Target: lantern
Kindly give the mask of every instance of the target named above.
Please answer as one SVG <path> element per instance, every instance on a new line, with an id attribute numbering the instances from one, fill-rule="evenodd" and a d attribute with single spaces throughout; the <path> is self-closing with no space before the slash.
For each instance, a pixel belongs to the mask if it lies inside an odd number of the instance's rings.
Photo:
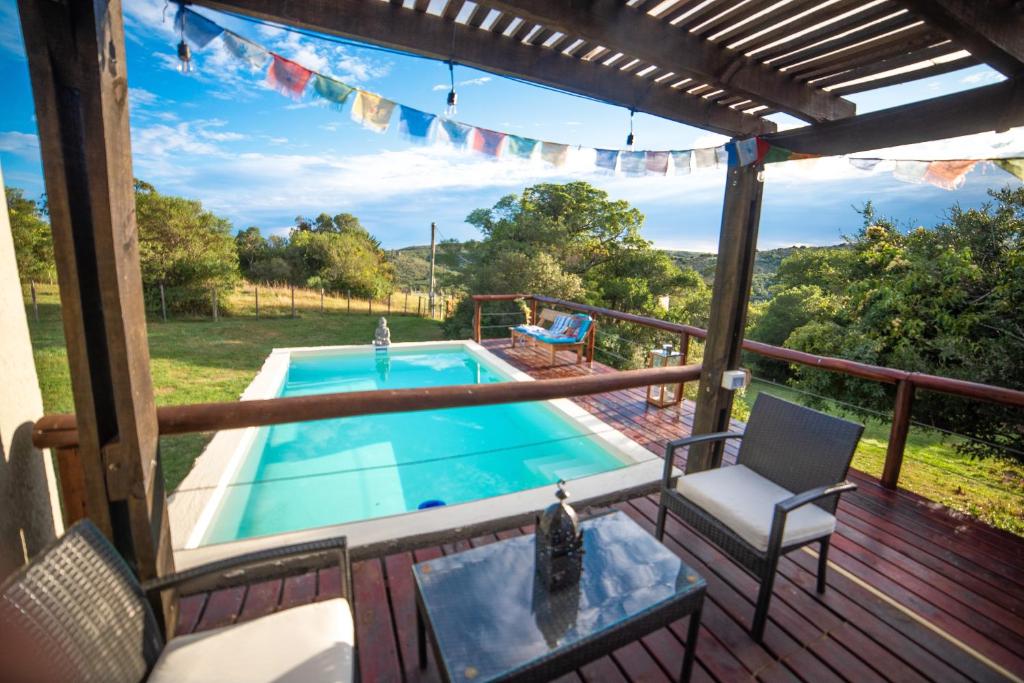
<path id="1" fill-rule="evenodd" d="M 664 407 L 680 403 L 683 395 L 683 385 L 681 382 L 676 384 L 658 385 L 650 385 L 647 389 L 647 402 L 658 407 Z M 651 350 L 648 360 L 648 367 L 652 368 L 665 367 L 679 367 L 682 363 L 682 353 L 674 352 L 671 344 L 666 344 L 660 349 Z"/>
<path id="2" fill-rule="evenodd" d="M 578 582 L 581 574 L 583 549 L 582 534 L 576 512 L 565 501 L 569 494 L 564 490 L 565 481 L 559 480 L 556 495 L 559 501 L 549 506 L 537 519 L 535 538 L 537 583 L 551 591 L 555 591 Z"/>

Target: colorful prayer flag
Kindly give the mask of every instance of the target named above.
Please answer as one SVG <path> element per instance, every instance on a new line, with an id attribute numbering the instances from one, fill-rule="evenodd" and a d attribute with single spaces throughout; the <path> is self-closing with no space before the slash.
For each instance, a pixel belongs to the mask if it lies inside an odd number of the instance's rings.
<path id="1" fill-rule="evenodd" d="M 340 110 L 354 90 L 353 88 L 341 82 L 320 74 L 316 74 L 313 80 L 313 86 L 314 90 L 318 96 L 332 103 L 334 107 Z"/>
<path id="2" fill-rule="evenodd" d="M 912 160 L 905 160 L 901 161 L 896 161 L 893 173 L 894 177 L 904 182 L 919 184 L 923 182 L 929 166 L 929 162 Z"/>
<path id="3" fill-rule="evenodd" d="M 630 152 L 624 151 L 620 153 L 620 167 L 623 174 L 627 176 L 636 177 L 646 175 L 645 152 L 639 151 Z"/>
<path id="4" fill-rule="evenodd" d="M 977 162 L 976 160 L 952 160 L 950 161 L 934 161 L 930 163 L 924 177 L 924 181 L 934 186 L 949 190 L 956 190 L 964 184 L 966 175 L 971 171 Z"/>
<path id="5" fill-rule="evenodd" d="M 568 154 L 568 145 L 564 144 L 554 143 L 546 141 L 542 143 L 541 152 L 541 156 L 544 161 L 558 167 L 564 166 L 566 162 Z"/>
<path id="6" fill-rule="evenodd" d="M 717 155 L 716 148 L 703 148 L 694 150 L 693 149 L 693 154 L 696 168 L 705 168 L 717 166 Z"/>
<path id="7" fill-rule="evenodd" d="M 647 151 L 645 154 L 645 166 L 647 175 L 667 175 L 670 156 L 668 151 Z"/>
<path id="8" fill-rule="evenodd" d="M 684 150 L 682 151 L 672 151 L 671 156 L 673 160 L 674 171 L 675 175 L 685 175 L 689 174 L 691 170 L 692 152 L 691 150 Z"/>
<path id="9" fill-rule="evenodd" d="M 228 51 L 235 57 L 247 64 L 250 69 L 255 71 L 261 69 L 264 65 L 269 57 L 269 52 L 260 46 L 240 36 L 229 31 L 225 31 L 223 35 L 223 42 Z"/>
<path id="10" fill-rule="evenodd" d="M 506 137 L 506 133 L 480 128 L 474 128 L 475 134 L 472 140 L 472 148 L 476 151 L 486 155 L 496 157 L 500 156 L 502 143 Z"/>
<path id="11" fill-rule="evenodd" d="M 441 118 L 440 121 L 440 127 L 437 134 L 448 141 L 448 143 L 458 148 L 465 148 L 468 143 L 470 135 L 473 129 L 471 126 L 453 120 Z"/>
<path id="12" fill-rule="evenodd" d="M 296 63 L 272 53 L 272 58 L 267 74 L 267 81 L 270 86 L 282 94 L 296 99 L 300 97 L 311 77 L 313 72 Z"/>
<path id="13" fill-rule="evenodd" d="M 434 127 L 434 123 L 437 117 L 434 115 L 401 105 L 400 108 L 399 131 L 402 135 L 408 139 L 423 141 L 427 141 L 431 138 Z"/>
<path id="14" fill-rule="evenodd" d="M 992 160 L 995 164 L 1005 171 L 1024 181 L 1024 158 L 1002 158 Z"/>
<path id="15" fill-rule="evenodd" d="M 883 159 L 867 158 L 848 158 L 851 165 L 859 170 L 866 171 L 871 171 L 875 169 L 882 160 Z"/>
<path id="16" fill-rule="evenodd" d="M 595 166 L 598 168 L 603 169 L 611 173 L 615 172 L 617 162 L 619 155 L 619 150 L 596 149 Z"/>
<path id="17" fill-rule="evenodd" d="M 355 99 L 350 114 L 352 119 L 370 130 L 379 133 L 387 132 L 396 103 L 378 95 L 361 90 L 357 90 Z"/>
<path id="18" fill-rule="evenodd" d="M 517 157 L 530 159 L 540 143 L 539 140 L 513 135 L 507 135 L 506 153 Z"/>
<path id="19" fill-rule="evenodd" d="M 224 29 L 212 21 L 180 4 L 175 20 L 175 26 L 178 32 L 186 38 L 198 48 L 202 49 L 210 42 L 224 32 Z"/>
<path id="20" fill-rule="evenodd" d="M 726 144 L 718 147 L 714 148 L 715 158 L 715 167 L 727 166 L 728 162 L 728 154 Z"/>

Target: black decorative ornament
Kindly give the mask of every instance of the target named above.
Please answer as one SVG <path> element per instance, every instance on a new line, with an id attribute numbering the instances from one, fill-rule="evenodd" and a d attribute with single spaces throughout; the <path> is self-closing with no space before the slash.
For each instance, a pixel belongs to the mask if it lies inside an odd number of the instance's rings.
<path id="1" fill-rule="evenodd" d="M 569 494 L 564 489 L 565 481 L 559 480 L 556 495 L 559 501 L 549 506 L 538 516 L 536 524 L 536 570 L 538 582 L 552 592 L 578 582 L 582 571 L 583 539 L 578 518 L 574 509 L 565 502 Z"/>

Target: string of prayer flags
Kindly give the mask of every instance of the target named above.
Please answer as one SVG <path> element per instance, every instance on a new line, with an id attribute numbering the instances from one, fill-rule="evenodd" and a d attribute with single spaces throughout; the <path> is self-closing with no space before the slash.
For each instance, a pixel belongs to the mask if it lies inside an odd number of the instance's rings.
<path id="1" fill-rule="evenodd" d="M 546 162 L 551 164 L 556 167 L 561 167 L 565 165 L 568 155 L 568 145 L 565 144 L 555 143 L 544 141 L 541 146 L 541 158 Z"/>
<path id="2" fill-rule="evenodd" d="M 472 148 L 476 151 L 486 155 L 496 157 L 500 156 L 502 144 L 507 134 L 482 128 L 474 128 L 476 134 L 473 138 L 472 143 Z"/>
<path id="3" fill-rule="evenodd" d="M 913 160 L 901 160 L 895 162 L 895 166 L 893 172 L 894 177 L 905 182 L 919 184 L 923 182 L 929 166 L 929 162 Z"/>
<path id="4" fill-rule="evenodd" d="M 930 163 L 924 177 L 924 181 L 934 186 L 947 190 L 954 190 L 959 188 L 964 184 L 966 175 L 973 169 L 977 162 L 973 160 L 952 160 L 948 161 L 934 161 Z"/>
<path id="5" fill-rule="evenodd" d="M 473 130 L 472 126 L 448 119 L 441 118 L 438 133 L 438 137 L 443 139 L 456 148 L 465 148 L 468 144 L 470 136 Z"/>
<path id="6" fill-rule="evenodd" d="M 1015 176 L 1024 182 L 1024 158 L 1004 158 L 1002 159 L 993 159 L 992 161 L 1003 170 Z"/>
<path id="7" fill-rule="evenodd" d="M 667 175 L 668 171 L 670 155 L 668 151 L 647 151 L 645 154 L 645 170 L 648 175 L 658 175 L 663 176 Z"/>
<path id="8" fill-rule="evenodd" d="M 517 157 L 527 159 L 531 158 L 541 141 L 535 139 L 514 135 L 507 135 L 506 154 Z"/>
<path id="9" fill-rule="evenodd" d="M 693 150 L 694 165 L 697 169 L 714 167 L 718 165 L 716 152 L 716 148 L 702 148 Z"/>
<path id="10" fill-rule="evenodd" d="M 611 173 L 615 172 L 619 156 L 619 150 L 597 149 L 595 159 L 595 167 L 601 169 L 606 172 Z"/>
<path id="11" fill-rule="evenodd" d="M 351 118 L 364 127 L 378 133 L 383 133 L 388 130 L 393 112 L 397 104 L 378 95 L 366 91 L 358 90 L 350 112 Z"/>
<path id="12" fill-rule="evenodd" d="M 192 11 L 181 5 L 175 17 L 175 27 L 179 32 L 199 49 L 205 48 L 211 41 L 223 33 L 224 29 L 202 15 Z"/>
<path id="13" fill-rule="evenodd" d="M 272 58 L 267 74 L 267 81 L 270 86 L 282 94 L 296 99 L 300 98 L 307 84 L 312 76 L 313 72 L 292 61 L 283 58 L 276 54 L 272 54 Z"/>
<path id="14" fill-rule="evenodd" d="M 399 132 L 406 138 L 417 141 L 428 141 L 431 136 L 437 116 L 415 109 L 400 104 Z"/>
<path id="15" fill-rule="evenodd" d="M 223 31 L 223 42 L 225 47 L 233 56 L 246 64 L 250 70 L 256 71 L 262 69 L 270 56 L 269 52 L 260 46 L 237 35 L 229 31 Z"/>
<path id="16" fill-rule="evenodd" d="M 766 164 L 771 163 L 779 163 L 787 161 L 804 160 L 808 159 L 819 158 L 819 155 L 793 152 L 789 150 L 769 144 L 767 152 L 763 155 L 762 162 Z"/>
<path id="17" fill-rule="evenodd" d="M 334 79 L 320 74 L 316 74 L 313 79 L 313 88 L 316 94 L 323 99 L 328 101 L 336 108 L 341 110 L 351 94 L 354 92 L 354 88 Z"/>
<path id="18" fill-rule="evenodd" d="M 637 177 L 646 175 L 646 153 L 641 151 L 625 151 L 620 153 L 620 167 L 623 174 L 630 177 Z"/>

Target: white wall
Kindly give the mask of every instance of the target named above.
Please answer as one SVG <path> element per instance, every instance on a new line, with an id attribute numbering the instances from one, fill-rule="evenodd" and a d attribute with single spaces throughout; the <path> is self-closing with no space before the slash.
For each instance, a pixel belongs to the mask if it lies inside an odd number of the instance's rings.
<path id="1" fill-rule="evenodd" d="M 63 530 L 53 467 L 49 455 L 34 448 L 31 443 L 32 424 L 43 414 L 42 399 L 33 358 L 25 307 L 18 275 L 5 196 L 0 198 L 0 581 Z M 0 169 L 0 186 L 3 180 Z"/>

